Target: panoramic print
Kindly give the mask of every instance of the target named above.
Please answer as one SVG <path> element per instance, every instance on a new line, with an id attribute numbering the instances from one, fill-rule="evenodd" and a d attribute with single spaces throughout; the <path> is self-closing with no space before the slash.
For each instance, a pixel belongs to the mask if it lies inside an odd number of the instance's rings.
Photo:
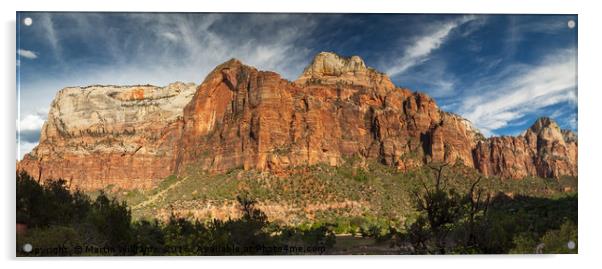
<path id="1" fill-rule="evenodd" d="M 577 15 L 399 14 L 173 13 L 17 12 L 16 252 L 18 256 L 166 256 L 486 254 L 569 254 L 578 252 Z"/>

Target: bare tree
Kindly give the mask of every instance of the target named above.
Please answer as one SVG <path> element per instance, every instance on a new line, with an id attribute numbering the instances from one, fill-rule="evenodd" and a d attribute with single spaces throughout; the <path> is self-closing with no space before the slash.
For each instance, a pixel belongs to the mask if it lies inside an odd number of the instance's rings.
<path id="1" fill-rule="evenodd" d="M 491 196 L 482 185 L 482 176 L 470 181 L 470 176 L 461 175 L 457 178 L 451 179 L 452 174 L 445 173 L 448 163 L 428 165 L 427 176 L 418 177 L 418 187 L 411 191 L 416 209 L 419 213 L 417 219 L 407 229 L 407 237 L 416 253 L 431 253 L 444 254 L 452 250 L 466 251 L 477 246 L 480 229 L 484 223 L 481 217 L 486 215 L 491 200 Z M 453 187 L 452 180 L 457 183 L 469 183 L 467 192 L 459 192 Z"/>
<path id="2" fill-rule="evenodd" d="M 426 245 L 427 252 L 432 252 L 442 254 L 446 254 L 447 244 L 447 238 L 452 226 L 459 218 L 462 210 L 461 197 L 454 189 L 449 189 L 446 181 L 443 175 L 444 168 L 450 164 L 445 163 L 437 165 L 429 165 L 428 167 L 433 171 L 434 177 L 434 183 L 433 187 L 429 187 L 424 179 L 419 179 L 422 190 L 416 189 L 413 193 L 417 210 L 426 213 L 418 217 L 414 227 L 410 227 L 410 231 L 415 235 L 422 235 L 419 237 L 414 235 L 414 239 L 424 238 L 425 233 L 424 229 L 429 229 L 433 243 L 416 241 L 412 242 L 415 248 L 423 249 Z M 434 247 L 427 247 L 430 245 L 434 245 Z M 420 218 L 425 218 L 426 222 Z"/>
<path id="3" fill-rule="evenodd" d="M 488 192 L 484 198 L 483 197 L 484 188 L 480 187 L 479 184 L 482 179 L 482 176 L 480 176 L 472 183 L 468 193 L 466 199 L 469 205 L 468 210 L 468 233 L 467 246 L 471 247 L 477 245 L 477 235 L 476 226 L 477 222 L 476 218 L 478 214 L 483 213 L 481 214 L 486 215 L 488 210 L 491 199 L 491 193 Z"/>

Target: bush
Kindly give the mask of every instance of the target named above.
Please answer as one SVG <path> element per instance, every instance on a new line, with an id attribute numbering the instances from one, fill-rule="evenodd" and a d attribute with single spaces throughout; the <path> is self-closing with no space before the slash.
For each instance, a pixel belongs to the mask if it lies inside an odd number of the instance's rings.
<path id="1" fill-rule="evenodd" d="M 511 253 L 519 253 L 526 254 L 531 253 L 554 254 L 578 254 L 577 241 L 577 226 L 571 221 L 566 221 L 557 229 L 548 230 L 541 238 L 537 239 L 536 234 L 522 234 L 514 238 L 513 242 L 517 245 L 511 251 Z M 572 249 L 568 244 L 573 242 Z"/>
<path id="2" fill-rule="evenodd" d="M 541 239 L 543 246 L 544 253 L 565 254 L 578 254 L 577 241 L 577 225 L 570 221 L 566 221 L 558 230 L 551 230 L 547 232 Z M 569 246 L 570 243 L 573 243 L 573 246 Z"/>
<path id="3" fill-rule="evenodd" d="M 462 192 L 456 192 L 451 186 L 450 179 L 441 172 L 441 167 L 434 167 L 435 174 L 422 176 L 427 178 L 419 183 L 413 193 L 417 215 L 406 222 L 406 231 L 398 236 L 399 240 L 396 244 L 401 247 L 411 245 L 410 253 L 534 253 L 538 251 L 545 253 L 577 253 L 577 248 L 569 249 L 566 244 L 570 241 L 577 242 L 577 229 L 575 224 L 577 220 L 577 194 L 572 194 L 551 198 L 542 198 L 517 195 L 510 197 L 500 193 L 492 197 L 487 185 L 481 187 L 480 179 L 474 180 L 468 187 L 458 188 Z M 470 182 L 466 178 L 462 178 L 466 182 Z"/>
<path id="4" fill-rule="evenodd" d="M 42 186 L 26 174 L 17 174 L 17 220 L 28 225 L 28 233 L 17 237 L 17 250 L 19 255 L 52 256 L 83 255 L 233 255 L 280 254 L 278 245 L 305 246 L 324 249 L 334 245 L 335 238 L 331 225 L 313 225 L 304 229 L 282 228 L 269 222 L 266 215 L 256 207 L 256 202 L 244 194 L 237 198 L 242 215 L 240 219 L 223 221 L 215 220 L 205 223 L 189 220 L 172 215 L 166 223 L 161 223 L 157 220 L 132 222 L 131 213 L 126 204 L 110 198 L 103 191 L 93 200 L 79 191 L 71 192 L 65 187 L 65 182 L 61 180 L 50 181 Z M 27 253 L 22 250 L 25 243 L 33 244 L 34 252 Z M 78 253 L 73 251 L 77 246 L 84 250 Z"/>
<path id="5" fill-rule="evenodd" d="M 124 203 L 120 203 L 114 199 L 109 199 L 104 192 L 101 192 L 94 202 L 92 203 L 89 212 L 88 210 L 87 222 L 92 224 L 96 229 L 98 231 L 102 231 L 106 239 L 106 245 L 111 246 L 121 246 L 129 244 L 131 241 L 132 236 L 131 217 L 131 213 L 126 204 Z"/>
<path id="6" fill-rule="evenodd" d="M 73 242 L 80 243 L 82 248 L 86 245 L 96 247 L 112 247 L 125 246 L 131 242 L 131 215 L 126 203 L 119 203 L 114 199 L 110 199 L 102 192 L 94 201 L 78 190 L 71 192 L 66 188 L 64 180 L 49 180 L 43 186 L 25 173 L 19 173 L 17 177 L 17 221 L 28 226 L 29 232 L 24 236 L 19 236 L 18 241 L 27 240 L 31 242 L 35 241 L 37 246 L 41 248 L 51 248 L 56 246 L 57 240 L 69 239 Z M 34 235 L 42 239 L 32 241 Z"/>

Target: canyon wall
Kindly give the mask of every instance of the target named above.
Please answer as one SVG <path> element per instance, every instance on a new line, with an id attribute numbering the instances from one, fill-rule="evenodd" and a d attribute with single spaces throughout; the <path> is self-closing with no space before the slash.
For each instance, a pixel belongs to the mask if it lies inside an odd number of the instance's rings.
<path id="1" fill-rule="evenodd" d="M 177 83 L 161 88 L 150 86 L 123 87 L 103 86 L 62 89 L 54 100 L 38 146 L 18 164 L 18 168 L 40 179 L 63 178 L 81 188 L 92 189 L 114 184 L 124 188 L 146 187 L 171 174 L 186 174 L 190 168 L 220 173 L 236 168 L 283 171 L 288 167 L 324 163 L 335 166 L 352 157 L 377 161 L 405 170 L 431 162 L 459 162 L 477 169 L 485 175 L 512 178 L 535 176 L 556 178 L 564 175 L 577 176 L 577 134 L 562 129 L 550 118 L 541 118 L 523 134 L 515 137 L 494 137 L 486 139 L 470 122 L 457 115 L 440 110 L 433 99 L 425 94 L 396 87 L 386 75 L 368 67 L 359 56 L 345 58 L 332 53 L 324 52 L 317 55 L 299 78 L 293 82 L 283 79 L 277 73 L 258 70 L 233 59 L 216 67 L 199 86 Z"/>

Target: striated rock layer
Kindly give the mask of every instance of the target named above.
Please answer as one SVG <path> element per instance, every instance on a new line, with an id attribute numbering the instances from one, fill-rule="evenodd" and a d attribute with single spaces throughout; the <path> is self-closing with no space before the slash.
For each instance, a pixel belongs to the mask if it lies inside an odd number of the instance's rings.
<path id="1" fill-rule="evenodd" d="M 86 189 L 97 189 L 113 185 L 125 188 L 151 187 L 154 181 L 170 175 L 174 167 L 174 154 L 182 124 L 182 107 L 189 102 L 195 91 L 195 84 L 174 83 L 163 88 L 152 86 L 130 86 L 126 87 L 110 86 L 71 87 L 60 90 L 51 105 L 48 118 L 42 129 L 39 145 L 30 153 L 25 155 L 18 168 L 41 180 L 61 178 L 66 180 L 71 184 Z"/>
<path id="2" fill-rule="evenodd" d="M 321 163 L 337 166 L 351 156 L 375 160 L 404 170 L 430 162 L 459 162 L 476 168 L 484 174 L 515 178 L 530 176 L 557 177 L 565 175 L 577 176 L 577 138 L 574 133 L 561 129 L 549 118 L 540 119 L 522 135 L 515 137 L 497 137 L 486 139 L 466 119 L 440 110 L 433 99 L 426 95 L 395 86 L 386 75 L 366 66 L 362 59 L 356 56 L 348 58 L 325 52 L 318 54 L 296 82 L 287 81 L 274 72 L 260 71 L 233 59 L 215 68 L 195 91 L 193 85 L 173 84 L 165 88 L 147 87 L 116 88 L 112 87 L 68 88 L 60 91 L 54 101 L 38 147 L 21 161 L 17 167 L 41 179 L 64 178 L 83 188 L 99 188 L 113 183 L 124 189 L 145 186 L 170 174 L 184 174 L 189 166 L 218 173 L 237 168 L 278 171 L 293 166 Z"/>

